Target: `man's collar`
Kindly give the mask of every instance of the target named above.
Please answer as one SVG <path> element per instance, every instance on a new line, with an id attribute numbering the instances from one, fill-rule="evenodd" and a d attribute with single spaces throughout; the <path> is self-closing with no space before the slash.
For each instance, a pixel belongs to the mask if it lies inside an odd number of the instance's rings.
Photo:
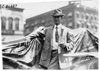
<path id="1" fill-rule="evenodd" d="M 56 26 L 55 24 L 54 27 L 54 28 L 59 27 L 57 28 L 61 28 L 62 24 L 60 22 L 60 24 Z"/>

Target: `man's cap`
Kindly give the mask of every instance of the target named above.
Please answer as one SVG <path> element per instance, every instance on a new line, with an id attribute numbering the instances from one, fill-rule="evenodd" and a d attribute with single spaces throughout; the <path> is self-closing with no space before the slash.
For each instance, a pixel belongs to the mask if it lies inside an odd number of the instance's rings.
<path id="1" fill-rule="evenodd" d="M 64 16 L 66 14 L 63 14 L 61 9 L 58 9 L 54 10 L 54 11 L 52 15 L 53 17 L 60 16 Z"/>

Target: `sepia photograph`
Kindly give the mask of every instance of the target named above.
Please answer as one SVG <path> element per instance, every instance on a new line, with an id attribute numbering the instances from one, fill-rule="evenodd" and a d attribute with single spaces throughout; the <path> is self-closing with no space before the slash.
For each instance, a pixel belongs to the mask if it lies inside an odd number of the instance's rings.
<path id="1" fill-rule="evenodd" d="M 0 4 L 0 11 L 1 31 L 1 51 L 2 58 L 1 56 L 2 62 L 2 69 L 5 70 L 99 70 L 99 20 L 99 0 L 68 0 L 64 1 L 60 0 L 62 1 L 39 2 L 35 2 L 19 3 L 12 3 Z"/>

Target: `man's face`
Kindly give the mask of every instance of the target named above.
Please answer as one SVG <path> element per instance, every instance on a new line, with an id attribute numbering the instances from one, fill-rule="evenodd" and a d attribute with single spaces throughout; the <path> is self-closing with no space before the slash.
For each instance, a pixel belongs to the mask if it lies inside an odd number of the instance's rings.
<path id="1" fill-rule="evenodd" d="M 53 17 L 53 18 L 55 25 L 59 25 L 61 22 L 62 17 L 60 16 L 57 16 Z"/>

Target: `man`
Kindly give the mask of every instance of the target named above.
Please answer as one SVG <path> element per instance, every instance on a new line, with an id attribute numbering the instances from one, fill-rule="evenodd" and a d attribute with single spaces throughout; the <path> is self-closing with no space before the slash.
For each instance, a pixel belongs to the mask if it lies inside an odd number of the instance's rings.
<path id="1" fill-rule="evenodd" d="M 54 26 L 50 27 L 51 28 L 46 29 L 45 33 L 46 35 L 44 44 L 43 49 L 40 60 L 40 64 L 42 68 L 49 69 L 60 69 L 59 60 L 59 55 L 65 51 L 65 52 L 69 52 L 73 47 L 73 39 L 71 35 L 68 33 L 70 33 L 68 28 L 64 27 L 61 23 L 62 19 L 64 15 L 60 9 L 56 9 L 52 15 L 54 22 Z"/>

